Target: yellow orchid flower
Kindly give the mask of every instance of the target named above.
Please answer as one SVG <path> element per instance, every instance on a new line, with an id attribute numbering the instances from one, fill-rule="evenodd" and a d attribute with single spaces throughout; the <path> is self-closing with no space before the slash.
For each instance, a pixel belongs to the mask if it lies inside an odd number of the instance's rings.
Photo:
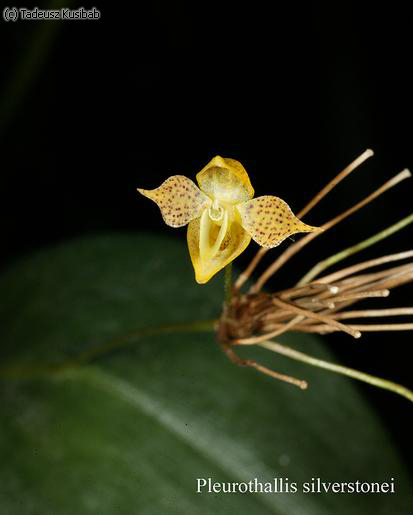
<path id="1" fill-rule="evenodd" d="M 161 186 L 153 190 L 137 189 L 140 193 L 154 201 L 159 207 L 165 223 L 173 228 L 188 225 L 187 239 L 190 254 L 195 273 L 196 281 L 201 284 L 205 283 L 246 249 L 252 238 L 261 246 L 269 248 L 277 246 L 290 235 L 300 232 L 311 232 L 319 229 L 305 224 L 298 219 L 284 201 L 274 196 L 263 196 L 253 199 L 254 192 L 247 173 L 243 166 L 237 160 L 215 156 L 196 176 L 199 187 L 191 180 L 181 175 L 174 175 L 165 180 Z"/>

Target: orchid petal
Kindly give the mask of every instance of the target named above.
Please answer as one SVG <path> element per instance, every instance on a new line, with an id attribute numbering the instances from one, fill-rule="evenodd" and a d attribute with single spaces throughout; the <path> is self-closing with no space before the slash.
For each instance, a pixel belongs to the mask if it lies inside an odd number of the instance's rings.
<path id="1" fill-rule="evenodd" d="M 196 281 L 201 284 L 206 283 L 214 275 L 228 264 L 244 251 L 250 242 L 251 238 L 249 234 L 245 231 L 237 221 L 230 221 L 227 211 L 224 213 L 221 225 L 214 223 L 208 214 L 208 210 L 205 210 L 202 217 L 191 221 L 188 226 L 187 239 L 191 258 L 195 273 Z"/>
<path id="2" fill-rule="evenodd" d="M 193 181 L 182 175 L 176 175 L 168 178 L 157 188 L 152 190 L 138 189 L 141 194 L 152 200 L 157 204 L 161 211 L 162 216 L 166 224 L 172 227 L 180 227 L 186 225 L 192 220 L 200 216 L 203 210 L 211 204 L 211 200 L 203 193 L 200 190 Z"/>
<path id="3" fill-rule="evenodd" d="M 274 196 L 262 196 L 237 205 L 236 207 L 241 217 L 241 225 L 259 245 L 269 248 L 277 246 L 285 239 L 292 234 L 302 232 L 311 232 L 319 230 L 319 228 L 310 226 L 302 222 L 295 216 L 286 202 L 279 198 Z"/>
<path id="4" fill-rule="evenodd" d="M 233 205 L 253 198 L 254 192 L 247 173 L 243 166 L 237 161 L 232 159 L 216 156 L 198 173 L 196 177 L 201 190 L 211 198 L 223 202 L 228 203 Z"/>

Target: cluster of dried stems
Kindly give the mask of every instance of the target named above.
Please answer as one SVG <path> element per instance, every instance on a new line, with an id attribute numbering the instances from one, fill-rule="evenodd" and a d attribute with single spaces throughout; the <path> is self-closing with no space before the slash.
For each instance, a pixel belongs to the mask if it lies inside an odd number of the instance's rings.
<path id="1" fill-rule="evenodd" d="M 241 288 L 249 278 L 268 249 L 261 248 L 246 269 L 238 278 L 232 290 L 231 301 L 226 304 L 219 326 L 218 335 L 224 350 L 235 363 L 252 367 L 268 375 L 291 383 L 303 388 L 307 387 L 307 382 L 275 372 L 253 361 L 239 358 L 234 351 L 234 345 L 260 345 L 274 351 L 309 362 L 322 360 L 299 358 L 304 354 L 269 340 L 289 330 L 323 334 L 341 330 L 358 339 L 363 331 L 393 331 L 413 329 L 413 323 L 394 323 L 364 324 L 342 323 L 343 320 L 376 317 L 388 317 L 413 314 L 413 307 L 352 310 L 344 309 L 363 299 L 371 297 L 387 297 L 391 289 L 413 280 L 413 261 L 403 265 L 399 262 L 413 257 L 413 250 L 388 255 L 362 262 L 320 277 L 321 273 L 328 267 L 392 234 L 413 221 L 413 214 L 409 216 L 377 234 L 322 261 L 313 267 L 294 287 L 273 293 L 262 292 L 266 283 L 289 259 L 322 232 L 310 233 L 288 247 L 258 278 L 246 293 L 241 293 Z M 411 175 L 408 170 L 403 170 L 361 201 L 321 226 L 324 232 L 354 213 L 380 195 Z M 314 197 L 298 214 L 300 218 L 307 213 L 329 192 L 373 153 L 369 148 L 341 172 Z M 326 366 L 322 368 L 346 368 L 335 365 Z M 340 371 L 354 377 L 363 373 L 351 373 Z M 381 265 L 387 266 L 378 271 L 373 269 Z M 373 380 L 367 381 L 374 384 Z"/>

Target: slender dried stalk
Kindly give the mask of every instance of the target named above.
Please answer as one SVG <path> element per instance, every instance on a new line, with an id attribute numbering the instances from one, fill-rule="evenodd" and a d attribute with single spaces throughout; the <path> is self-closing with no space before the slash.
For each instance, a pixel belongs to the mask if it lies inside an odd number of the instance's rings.
<path id="1" fill-rule="evenodd" d="M 258 343 L 262 342 L 279 335 L 295 327 L 300 321 L 305 319 L 305 315 L 298 315 L 287 323 L 281 325 L 277 325 L 277 329 L 271 332 L 258 336 L 247 338 L 242 338 L 234 340 L 233 341 L 234 344 L 243 345 L 254 345 Z"/>
<path id="2" fill-rule="evenodd" d="M 413 256 L 413 250 L 408 250 L 410 251 L 406 251 L 377 258 L 366 261 L 343 269 L 337 272 L 322 277 L 318 279 L 318 282 L 323 282 L 330 283 L 342 278 L 353 274 L 365 269 L 385 264 L 389 262 L 401 260 L 406 259 Z"/>
<path id="3" fill-rule="evenodd" d="M 308 383 L 304 380 L 300 380 L 290 376 L 276 372 L 253 361 L 249 361 L 248 366 L 256 369 L 260 372 L 271 377 L 294 385 L 302 389 L 307 389 Z"/>
<path id="4" fill-rule="evenodd" d="M 413 315 L 413 307 L 407 307 L 405 308 L 392 308 L 384 309 L 351 311 L 347 311 L 342 313 L 336 313 L 334 316 L 335 319 L 360 318 L 361 317 L 383 317 L 392 316 Z"/>
<path id="5" fill-rule="evenodd" d="M 345 325 L 338 322 L 331 318 L 324 315 L 300 308 L 292 304 L 288 304 L 284 302 L 279 299 L 274 298 L 273 300 L 274 304 L 282 308 L 291 310 L 291 312 L 313 319 L 321 321 L 326 323 L 335 327 L 339 330 L 346 332 L 355 338 L 359 338 L 362 334 L 358 331 L 355 331 Z"/>
<path id="6" fill-rule="evenodd" d="M 362 154 L 346 167 L 321 190 L 303 209 L 299 212 L 298 217 L 302 217 L 306 214 L 341 181 L 357 168 L 365 161 L 370 157 L 372 157 L 375 153 L 370 149 L 366 149 Z"/>
<path id="7" fill-rule="evenodd" d="M 295 287 L 291 288 L 280 293 L 280 298 L 286 299 L 298 296 L 303 296 L 310 295 L 308 296 L 314 295 L 315 291 L 320 290 L 327 291 L 334 294 L 338 292 L 338 287 L 327 284 L 317 282 L 313 282 L 313 283 Z"/>
<path id="8" fill-rule="evenodd" d="M 306 381 L 295 378 L 294 377 L 279 373 L 268 368 L 260 364 L 253 360 L 240 358 L 234 351 L 230 345 L 223 343 L 222 347 L 224 351 L 232 362 L 240 366 L 245 366 L 253 368 L 264 374 L 276 379 L 283 381 L 296 386 L 302 389 L 306 389 L 308 385 Z"/>
<path id="9" fill-rule="evenodd" d="M 350 328 L 364 332 L 392 331 L 413 330 L 413 323 L 406 323 L 404 324 L 352 324 Z M 341 330 L 330 325 L 304 325 L 302 326 L 296 326 L 294 330 L 321 334 L 325 334 L 335 332 Z"/>

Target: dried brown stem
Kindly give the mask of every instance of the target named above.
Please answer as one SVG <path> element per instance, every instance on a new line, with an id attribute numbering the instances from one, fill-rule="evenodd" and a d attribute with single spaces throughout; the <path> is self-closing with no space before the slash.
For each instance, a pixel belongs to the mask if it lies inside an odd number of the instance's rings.
<path id="1" fill-rule="evenodd" d="M 358 330 L 362 332 L 377 331 L 392 331 L 413 330 L 413 323 L 407 323 L 403 324 L 352 324 L 351 326 L 354 330 Z M 307 325 L 305 326 L 296 326 L 294 330 L 324 334 L 338 331 L 340 330 L 331 325 Z"/>
<path id="2" fill-rule="evenodd" d="M 355 338 L 359 338 L 361 335 L 359 331 L 355 331 L 346 325 L 342 324 L 327 316 L 312 312 L 308 310 L 305 310 L 294 305 L 286 303 L 278 299 L 273 299 L 274 304 L 284 309 L 288 309 L 293 312 L 299 315 L 303 315 L 308 318 L 318 320 L 334 327 L 349 334 Z"/>
<path id="3" fill-rule="evenodd" d="M 413 307 L 405 307 L 403 308 L 390 308 L 386 309 L 364 310 L 360 310 L 348 311 L 334 314 L 333 317 L 336 319 L 346 319 L 350 318 L 371 317 L 383 317 L 392 316 L 413 315 Z"/>
<path id="4" fill-rule="evenodd" d="M 253 360 L 240 358 L 233 350 L 230 344 L 223 344 L 222 346 L 224 351 L 232 362 L 240 366 L 245 366 L 253 368 L 264 374 L 276 379 L 283 381 L 298 387 L 301 389 L 305 389 L 308 387 L 308 383 L 306 381 L 295 378 L 294 377 L 279 373 L 268 368 L 260 364 Z"/>
<path id="5" fill-rule="evenodd" d="M 249 360 L 248 365 L 246 365 L 256 369 L 262 373 L 276 379 L 289 383 L 298 387 L 301 389 L 307 389 L 308 383 L 304 380 L 300 380 L 291 376 L 279 373 L 261 365 L 253 361 Z"/>
<path id="6" fill-rule="evenodd" d="M 331 283 L 335 282 L 338 280 L 363 270 L 384 264 L 389 262 L 401 260 L 413 257 L 413 250 L 409 250 L 373 259 L 342 269 L 338 271 L 322 277 L 317 280 L 318 282 Z"/>
<path id="7" fill-rule="evenodd" d="M 343 302 L 353 300 L 357 300 L 366 298 L 379 297 L 387 297 L 390 293 L 388 289 L 384 289 L 382 290 L 368 291 L 349 293 L 348 295 L 338 296 L 333 299 L 335 303 Z M 321 304 L 330 302 L 328 300 L 319 300 Z"/>
<path id="8" fill-rule="evenodd" d="M 277 326 L 277 329 L 271 332 L 261 335 L 248 338 L 237 339 L 232 343 L 240 345 L 253 345 L 262 342 L 279 335 L 282 334 L 291 329 L 301 321 L 305 319 L 305 316 L 301 315 L 298 315 L 288 322 L 288 323 Z"/>
<path id="9" fill-rule="evenodd" d="M 330 192 L 333 188 L 353 171 L 357 168 L 365 161 L 370 157 L 374 155 L 374 152 L 370 149 L 366 149 L 363 153 L 347 166 L 325 186 L 296 216 L 301 217 L 308 213 L 318 202 Z"/>
<path id="10" fill-rule="evenodd" d="M 287 299 L 300 296 L 300 297 L 312 295 L 318 291 L 316 290 L 320 290 L 329 294 L 336 294 L 339 290 L 337 286 L 329 284 L 322 283 L 316 282 L 312 282 L 312 283 L 298 287 L 294 287 L 280 292 L 279 297 L 282 299 Z"/>
<path id="11" fill-rule="evenodd" d="M 412 281 L 413 279 L 413 272 L 412 271 L 408 272 L 400 272 L 396 274 L 391 275 L 378 281 L 372 282 L 365 286 L 371 288 L 375 288 L 379 287 L 388 289 L 393 288 Z M 359 287 L 354 289 L 354 291 L 358 291 L 363 288 Z"/>

